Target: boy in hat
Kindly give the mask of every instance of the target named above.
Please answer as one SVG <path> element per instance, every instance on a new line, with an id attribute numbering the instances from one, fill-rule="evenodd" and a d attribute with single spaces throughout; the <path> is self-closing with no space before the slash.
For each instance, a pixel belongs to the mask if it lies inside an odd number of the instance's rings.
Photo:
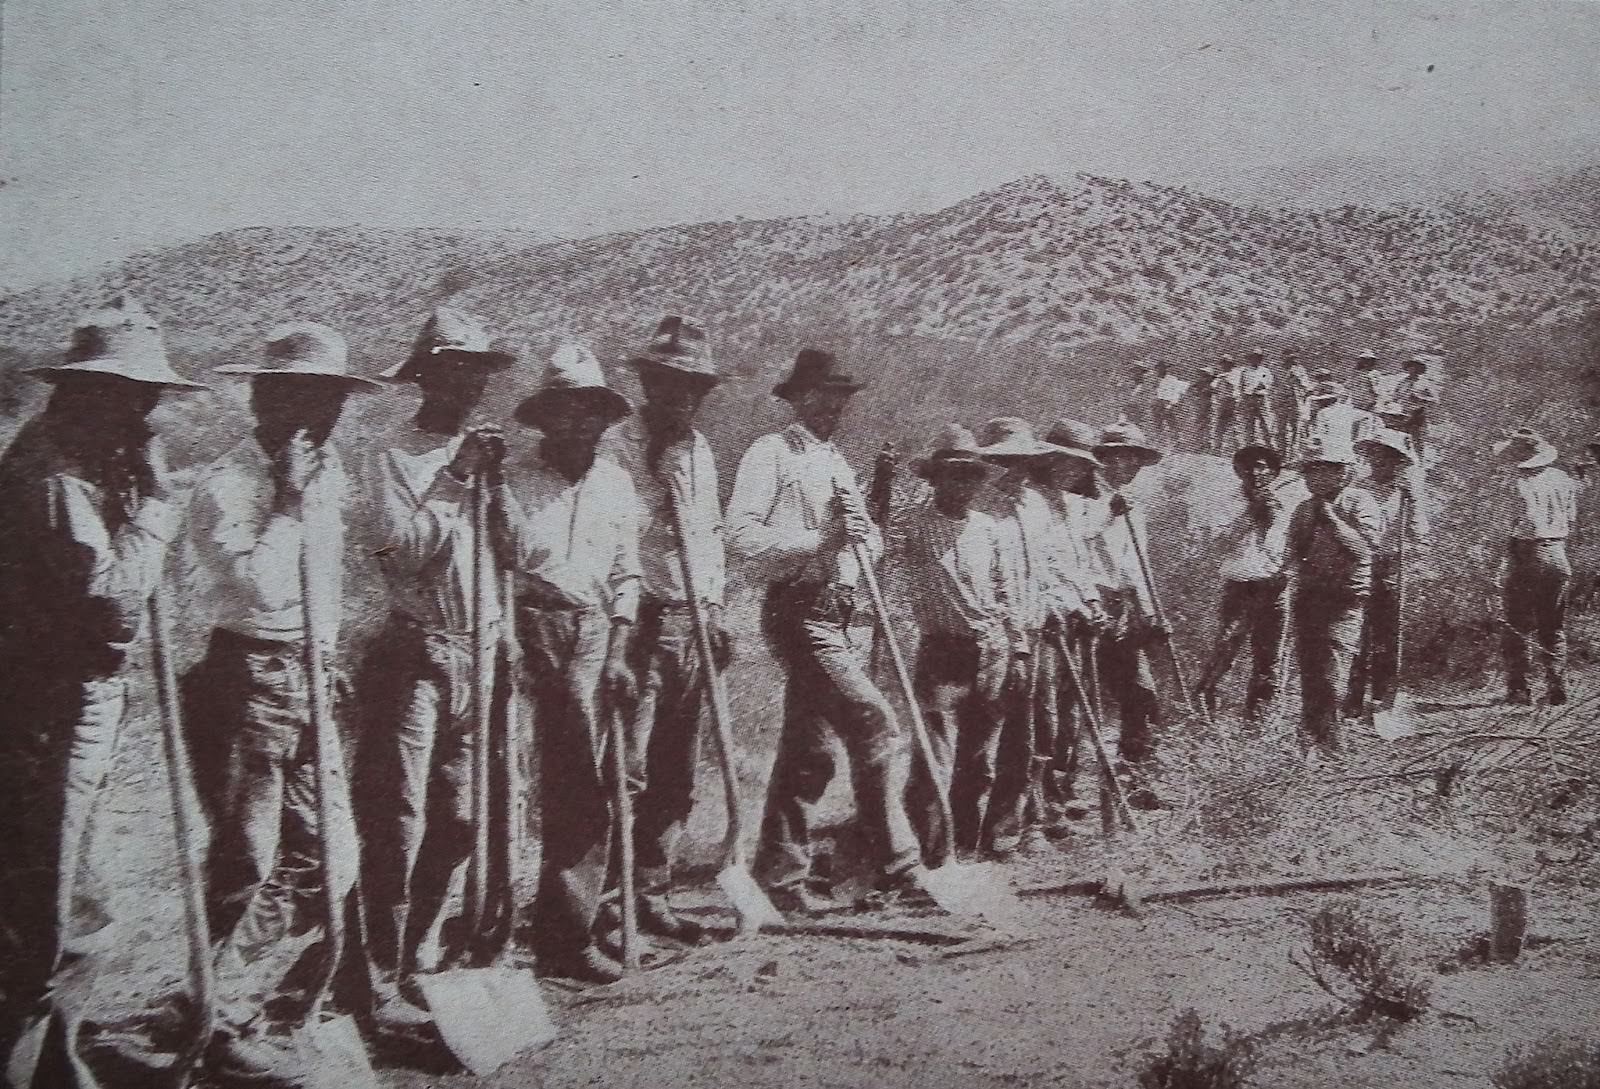
<path id="1" fill-rule="evenodd" d="M 182 504 L 150 418 L 164 392 L 200 389 L 170 368 L 159 327 L 135 299 L 120 296 L 79 320 L 64 360 L 28 370 L 52 386 L 44 411 L 23 426 L 0 463 L 0 696 L 9 723 L 0 740 L 0 996 L 0 1056 L 15 1073 L 31 1061 L 30 1084 L 73 1085 L 78 1028 L 108 923 L 87 852 L 97 805 L 137 677 L 126 656 L 143 631 L 147 601 L 161 579 L 170 544 L 178 531 Z M 14 1044 L 42 1016 L 49 1017 L 45 1052 L 32 1059 L 12 1054 Z"/>
<path id="2" fill-rule="evenodd" d="M 1197 403 L 1195 422 L 1195 449 L 1203 453 L 1212 452 L 1213 430 L 1216 398 L 1214 385 L 1219 373 L 1215 367 L 1203 366 L 1198 379 L 1195 384 L 1195 395 Z"/>
<path id="3" fill-rule="evenodd" d="M 1169 635 L 1157 618 L 1153 593 L 1141 555 L 1148 559 L 1148 536 L 1143 508 L 1132 489 L 1141 471 L 1163 458 L 1136 426 L 1121 422 L 1105 429 L 1093 452 L 1103 465 L 1110 492 L 1105 501 L 1106 517 L 1096 538 L 1103 599 L 1112 625 L 1099 642 L 1100 677 L 1119 706 L 1121 721 L 1119 753 L 1124 762 L 1135 767 L 1147 763 L 1154 751 L 1153 731 L 1161 715 L 1148 648 L 1151 641 Z M 1139 783 L 1131 801 L 1148 809 L 1160 804 L 1146 783 Z"/>
<path id="4" fill-rule="evenodd" d="M 1306 742 L 1332 753 L 1340 747 L 1340 707 L 1349 689 L 1352 666 L 1359 647 L 1366 602 L 1371 592 L 1373 553 L 1383 533 L 1383 515 L 1372 495 L 1348 487 L 1355 473 L 1356 452 L 1315 438 L 1309 441 L 1299 467 L 1311 495 L 1291 514 L 1288 531 L 1288 563 L 1295 580 L 1292 622 L 1302 689 L 1302 725 Z"/>
<path id="5" fill-rule="evenodd" d="M 868 517 L 855 474 L 832 440 L 851 397 L 863 386 L 841 370 L 833 353 L 809 347 L 798 352 L 791 374 L 772 391 L 791 406 L 797 420 L 784 430 L 757 439 L 741 459 L 727 513 L 730 547 L 764 588 L 763 629 L 787 676 L 782 725 L 755 865 L 780 910 L 813 911 L 831 906 L 812 870 L 816 808 L 835 772 L 830 733 L 837 735 L 850 762 L 856 810 L 875 855 L 871 860 L 883 889 L 912 891 L 920 886 L 920 849 L 903 802 L 910 756 L 893 710 L 868 673 L 852 632 L 861 548 L 872 558 L 882 554 L 881 536 Z"/>
<path id="6" fill-rule="evenodd" d="M 1410 548 L 1428 537 L 1429 524 L 1420 482 L 1416 477 L 1417 460 L 1408 435 L 1385 427 L 1356 442 L 1356 450 L 1368 463 L 1368 477 L 1353 488 L 1371 495 L 1382 514 L 1382 533 L 1374 548 L 1372 589 L 1367 604 L 1360 652 L 1354 667 L 1345 717 L 1365 717 L 1372 702 L 1387 709 L 1394 705 L 1400 660 L 1400 556 L 1402 537 Z"/>
<path id="7" fill-rule="evenodd" d="M 1409 435 L 1419 461 L 1426 452 L 1427 424 L 1434 407 L 1440 403 L 1440 391 L 1437 383 L 1430 374 L 1430 362 L 1425 358 L 1414 356 L 1404 362 L 1405 376 L 1397 382 L 1390 392 L 1390 400 L 1407 415 L 1399 429 Z"/>
<path id="8" fill-rule="evenodd" d="M 691 942 L 700 938 L 700 927 L 671 908 L 675 849 L 692 810 L 701 734 L 700 716 L 707 684 L 689 605 L 691 593 L 707 615 L 718 665 L 725 665 L 732 644 L 723 619 L 725 576 L 724 526 L 716 463 L 709 443 L 693 424 L 703 401 L 719 381 L 703 326 L 693 318 L 674 315 L 662 318 L 645 349 L 631 358 L 645 397 L 639 413 L 619 425 L 618 459 L 630 475 L 641 502 L 642 595 L 633 639 L 632 661 L 641 689 L 630 742 L 630 787 L 637 795 L 633 805 L 640 927 L 659 936 Z M 686 545 L 697 586 L 686 587 L 682 557 Z M 682 521 L 682 541 L 673 515 L 673 503 Z"/>
<path id="9" fill-rule="evenodd" d="M 1239 448 L 1231 460 L 1240 484 L 1237 498 L 1217 543 L 1221 554 L 1220 572 L 1222 583 L 1218 635 L 1212 656 L 1196 689 L 1215 714 L 1217 690 L 1247 640 L 1251 649 L 1251 671 L 1246 690 L 1245 715 L 1253 719 L 1276 698 L 1279 684 L 1278 661 L 1287 618 L 1285 595 L 1287 580 L 1284 570 L 1289 514 L 1274 488 L 1283 464 L 1279 455 L 1270 447 L 1257 444 Z"/>
<path id="10" fill-rule="evenodd" d="M 1547 704 L 1562 705 L 1567 699 L 1565 685 L 1567 593 L 1572 574 L 1566 543 L 1577 526 L 1577 482 L 1556 466 L 1556 449 L 1534 430 L 1522 427 L 1494 446 L 1493 453 L 1512 474 L 1508 487 L 1503 488 L 1495 518 L 1507 545 L 1499 575 L 1503 593 L 1503 629 L 1502 646 L 1507 678 L 1507 703 L 1527 705 L 1533 701 L 1529 681 L 1530 645 L 1536 645 L 1544 667 Z"/>
<path id="11" fill-rule="evenodd" d="M 905 549 L 897 573 L 901 600 L 909 601 L 921 636 L 913 670 L 915 688 L 944 778 L 950 783 L 955 840 L 961 851 L 976 851 L 1004 715 L 1003 701 L 1011 672 L 1012 648 L 1001 598 L 999 546 L 993 519 L 972 507 L 994 467 L 982 457 L 969 430 L 953 425 L 936 440 L 931 454 L 915 463 L 915 472 L 933 486 L 931 498 L 904 511 L 898 518 Z M 918 775 L 911 781 L 911 808 L 922 827 L 925 846 L 942 842 L 928 775 Z"/>
<path id="12" fill-rule="evenodd" d="M 1370 413 L 1376 413 L 1377 406 L 1385 402 L 1392 378 L 1381 370 L 1381 364 L 1375 352 L 1366 349 L 1356 358 L 1350 384 L 1353 402 L 1358 409 Z"/>
<path id="13" fill-rule="evenodd" d="M 538 972 L 597 984 L 621 979 L 620 964 L 595 944 L 595 928 L 612 846 L 610 806 L 605 775 L 608 715 L 627 713 L 636 700 L 636 680 L 627 657 L 644 577 L 639 552 L 640 504 L 630 476 L 614 462 L 595 456 L 606 431 L 632 411 L 627 402 L 607 385 L 598 360 L 585 346 L 565 343 L 554 353 L 538 391 L 517 405 L 516 421 L 543 433 L 536 455 L 505 467 L 504 480 L 495 485 L 491 522 L 503 562 L 515 572 L 517 620 L 533 704 L 538 764 L 542 854 L 534 923 Z"/>
<path id="14" fill-rule="evenodd" d="M 1279 448 L 1287 457 L 1295 451 L 1304 432 L 1309 412 L 1309 399 L 1315 386 L 1310 373 L 1292 349 L 1283 349 L 1281 364 L 1283 374 L 1277 384 L 1281 428 Z"/>
<path id="15" fill-rule="evenodd" d="M 1316 441 L 1323 446 L 1341 449 L 1352 448 L 1355 441 L 1381 426 L 1381 421 L 1371 412 L 1360 409 L 1351 403 L 1349 390 L 1339 382 L 1329 379 L 1318 383 L 1310 401 L 1310 416 L 1305 435 L 1307 442 Z"/>
<path id="16" fill-rule="evenodd" d="M 1129 418 L 1144 424 L 1148 422 L 1148 415 L 1154 391 L 1154 386 L 1150 376 L 1150 366 L 1142 362 L 1134 362 L 1130 368 L 1130 378 L 1123 411 Z"/>
<path id="17" fill-rule="evenodd" d="M 1239 435 L 1242 408 L 1243 372 L 1237 359 L 1230 355 L 1223 355 L 1220 370 L 1211 383 L 1213 406 L 1213 419 L 1214 431 L 1209 440 L 1208 451 L 1221 452 L 1236 448 L 1242 441 Z"/>
<path id="18" fill-rule="evenodd" d="M 1181 432 L 1180 407 L 1182 400 L 1190 388 L 1191 384 L 1170 373 L 1170 365 L 1165 361 L 1156 361 L 1154 399 L 1152 403 L 1152 426 L 1157 440 L 1170 448 L 1176 446 Z"/>
<path id="19" fill-rule="evenodd" d="M 1243 418 L 1243 440 L 1245 444 L 1270 445 L 1277 440 L 1277 425 L 1271 400 L 1274 380 L 1274 374 L 1266 362 L 1265 355 L 1261 350 L 1250 350 L 1246 356 L 1246 364 L 1240 377 L 1240 412 Z"/>
<path id="20" fill-rule="evenodd" d="M 197 599 L 217 603 L 206 655 L 185 680 L 189 724 L 200 781 L 210 780 L 212 835 L 207 869 L 212 938 L 219 951 L 219 1026 L 208 1062 L 238 1079 L 260 1078 L 294 1065 L 287 1038 L 271 1031 L 261 994 L 288 987 L 294 972 L 275 982 L 263 981 L 289 932 L 280 920 L 310 912 L 323 895 L 343 906 L 355 882 L 356 844 L 345 777 L 336 765 L 330 811 L 323 813 L 315 785 L 316 735 L 307 692 L 307 632 L 315 636 L 313 651 L 333 661 L 340 623 L 347 479 L 331 437 L 350 393 L 377 389 L 379 384 L 348 373 L 344 338 L 326 325 L 292 321 L 269 330 L 262 362 L 224 365 L 216 371 L 250 378 L 254 430 L 238 446 L 206 469 L 195 491 L 190 542 L 199 580 L 210 589 Z M 344 888 L 321 890 L 323 865 L 351 880 Z M 323 819 L 336 854 L 323 860 L 320 831 Z M 303 595 L 302 568 L 311 585 Z"/>
<path id="21" fill-rule="evenodd" d="M 474 564 L 494 562 L 487 543 L 474 530 L 474 495 L 489 474 L 497 473 L 505 446 L 497 426 L 467 426 L 492 375 L 513 365 L 514 354 L 493 347 L 480 320 L 451 307 L 440 307 L 429 317 L 407 358 L 382 376 L 394 383 L 416 383 L 423 397 L 414 418 L 392 446 L 378 452 L 368 473 L 378 563 L 390 595 L 390 616 L 369 650 L 358 688 L 366 720 L 359 787 L 375 1009 L 377 1022 L 398 1027 L 417 1024 L 423 1013 L 402 997 L 400 985 L 416 967 L 417 948 L 442 909 L 453 878 L 471 854 L 473 808 L 470 790 L 476 693 L 473 674 Z M 490 574 L 483 622 L 498 644 L 501 624 L 500 578 Z"/>

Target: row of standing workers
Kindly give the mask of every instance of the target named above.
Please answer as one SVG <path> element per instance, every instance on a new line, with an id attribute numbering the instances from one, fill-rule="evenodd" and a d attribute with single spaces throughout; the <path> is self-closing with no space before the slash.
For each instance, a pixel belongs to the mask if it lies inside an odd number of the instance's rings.
<path id="1" fill-rule="evenodd" d="M 803 348 L 774 392 L 795 418 L 745 451 L 724 509 L 713 451 L 694 418 L 719 376 L 701 323 L 668 316 L 632 357 L 644 398 L 635 411 L 585 346 L 563 344 L 512 419 L 540 437 L 526 447 L 498 425 L 472 423 L 490 378 L 519 359 L 467 313 L 440 307 L 403 360 L 375 380 L 350 373 L 344 339 L 327 325 L 293 321 L 269 331 L 261 358 L 215 368 L 250 383 L 251 432 L 191 481 L 172 471 L 148 417 L 163 394 L 203 388 L 172 370 L 157 322 L 126 296 L 81 320 L 64 359 L 33 370 L 53 390 L 0 462 L 3 681 L 13 723 L 4 736 L 4 1035 L 14 1085 L 92 1084 L 79 1041 L 95 974 L 115 930 L 88 846 L 119 736 L 141 686 L 129 653 L 144 640 L 170 674 L 162 589 L 173 551 L 187 617 L 208 611 L 209 640 L 181 686 L 159 684 L 182 859 L 185 787 L 196 791 L 207 847 L 194 870 L 212 992 L 204 1040 L 186 1056 L 216 1082 L 302 1085 L 293 1032 L 332 1004 L 354 1006 L 375 1038 L 433 1031 L 427 979 L 443 966 L 497 962 L 526 940 L 539 974 L 601 984 L 621 977 L 616 914 L 665 940 L 699 942 L 703 924 L 675 907 L 676 867 L 708 716 L 729 784 L 735 757 L 719 675 L 736 648 L 725 614 L 730 574 L 760 588 L 762 632 L 785 675 L 782 721 L 753 865 L 759 893 L 782 913 L 820 913 L 840 906 L 817 851 L 821 802 L 843 751 L 876 904 L 928 900 L 930 867 L 977 856 L 1004 859 L 1070 827 L 1085 775 L 1135 807 L 1160 807 L 1151 761 L 1165 716 L 1152 658 L 1184 677 L 1152 574 L 1140 475 L 1166 455 L 1133 423 L 1032 425 L 1013 416 L 946 430 L 914 464 L 928 494 L 897 512 L 873 511 L 834 437 L 859 382 L 827 350 Z M 1311 433 L 1294 456 L 1310 498 L 1287 510 L 1276 478 L 1287 466 L 1277 445 L 1246 442 L 1231 455 L 1241 485 L 1223 535 L 1221 635 L 1191 697 L 1203 715 L 1244 642 L 1254 655 L 1245 711 L 1257 716 L 1279 698 L 1283 632 L 1293 631 L 1308 748 L 1336 751 L 1342 718 L 1393 696 L 1398 603 L 1384 576 L 1406 537 L 1427 532 L 1404 469 L 1416 456 L 1406 433 Z M 1572 491 L 1531 432 L 1498 447 L 1519 472 L 1508 556 L 1517 585 L 1546 594 Z M 334 438 L 347 397 L 412 382 L 422 395 L 410 427 L 349 472 Z M 350 564 L 377 564 L 389 613 L 357 669 L 341 670 L 342 576 Z M 1544 595 L 1510 620 L 1524 650 L 1538 644 L 1556 702 L 1561 651 Z M 906 689 L 892 700 L 879 685 L 857 616 L 863 594 Z M 531 912 L 518 902 L 525 833 L 538 827 L 540 869 Z M 532 736 L 536 817 L 519 811 L 522 737 Z M 137 1021 L 143 1052 L 161 1053 L 171 1006 Z M 916 621 L 916 650 L 902 661 L 886 597 Z M 1115 758 L 1099 742 L 1098 709 L 1114 703 L 1120 720 Z M 620 868 L 629 895 L 610 898 Z"/>

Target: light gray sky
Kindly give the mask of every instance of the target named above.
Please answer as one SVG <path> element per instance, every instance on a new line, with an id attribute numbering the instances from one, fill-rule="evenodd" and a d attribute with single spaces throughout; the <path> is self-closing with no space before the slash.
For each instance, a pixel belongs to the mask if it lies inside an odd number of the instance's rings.
<path id="1" fill-rule="evenodd" d="M 498 0 L 4 0 L 0 126 L 0 290 L 58 278 L 138 250 L 242 225 L 509 226 L 575 236 L 628 227 L 731 217 L 934 208 L 1023 174 L 1090 172 L 1247 192 L 1257 171 L 1276 164 L 1313 163 L 1336 191 L 1341 160 L 1386 160 L 1397 175 L 1471 184 L 1600 160 L 1600 3 L 1484 4 L 1309 0 L 1293 3 L 988 3 L 949 0 L 668 2 L 537 4 Z"/>

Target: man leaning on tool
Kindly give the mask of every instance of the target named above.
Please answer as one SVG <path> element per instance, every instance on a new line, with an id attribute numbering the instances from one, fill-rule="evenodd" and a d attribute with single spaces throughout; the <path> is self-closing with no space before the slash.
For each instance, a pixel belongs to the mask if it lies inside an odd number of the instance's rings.
<path id="1" fill-rule="evenodd" d="M 99 793 L 106 780 L 134 682 L 126 655 L 144 627 L 147 600 L 159 581 L 182 514 L 160 441 L 147 420 L 165 391 L 201 389 L 172 370 L 155 320 L 134 300 L 121 296 L 80 320 L 64 359 L 28 371 L 53 387 L 44 411 L 24 426 L 0 462 L 0 695 L 8 726 L 0 734 L 0 970 L 0 1057 L 18 1087 L 73 1087 L 77 1034 L 101 949 L 112 935 L 87 852 Z M 18 1040 L 24 1035 L 43 1034 L 43 1051 Z"/>
<path id="2" fill-rule="evenodd" d="M 414 383 L 421 389 L 422 404 L 394 444 L 378 452 L 367 472 L 377 561 L 390 596 L 390 616 L 369 650 L 357 685 L 364 721 L 357 799 L 363 841 L 375 1020 L 389 1029 L 415 1026 L 426 1017 L 399 989 L 416 966 L 418 946 L 443 906 L 453 877 L 470 856 L 472 846 L 473 662 L 474 556 L 473 484 L 498 466 L 505 447 L 498 428 L 467 426 L 491 375 L 513 364 L 513 354 L 493 348 L 480 321 L 454 308 L 440 307 L 430 316 L 406 359 L 381 376 L 394 383 Z M 499 583 L 495 578 L 483 622 L 499 632 Z"/>
<path id="3" fill-rule="evenodd" d="M 597 984 L 621 979 L 621 965 L 595 944 L 595 930 L 612 844 L 612 820 L 605 768 L 608 715 L 630 713 L 637 689 L 627 656 L 640 596 L 639 502 L 629 475 L 613 462 L 595 456 L 606 430 L 632 412 L 624 398 L 607 385 L 599 362 L 587 347 L 569 342 L 554 352 L 539 389 L 515 408 L 517 422 L 543 432 L 536 455 L 505 465 L 505 480 L 496 486 L 491 524 L 502 561 L 516 572 L 516 622 L 528 675 L 539 773 L 541 869 L 533 913 L 539 973 Z"/>
<path id="4" fill-rule="evenodd" d="M 837 734 L 850 763 L 857 818 L 864 825 L 880 887 L 891 893 L 921 891 L 919 846 L 903 803 L 910 754 L 893 710 L 866 670 L 863 651 L 851 632 L 860 550 L 875 559 L 882 551 L 880 534 L 869 518 L 852 468 L 831 441 L 847 404 L 862 385 L 841 371 L 833 353 L 808 347 L 798 353 L 791 374 L 772 391 L 791 406 L 797 418 L 788 428 L 755 441 L 741 460 L 727 514 L 730 548 L 767 589 L 762 611 L 763 629 L 787 674 L 783 721 L 760 838 L 756 868 L 779 910 L 815 911 L 831 906 L 812 869 L 817 806 L 835 771 L 829 732 Z"/>
<path id="5" fill-rule="evenodd" d="M 355 836 L 342 762 L 336 761 L 331 812 L 321 813 L 315 781 L 317 745 L 308 689 L 305 632 L 314 630 L 323 660 L 334 661 L 341 615 L 347 478 L 331 438 L 349 393 L 377 389 L 380 384 L 348 373 L 345 341 L 335 330 L 314 322 L 290 322 L 269 330 L 262 362 L 219 366 L 218 373 L 249 377 L 254 428 L 237 447 L 207 468 L 196 488 L 190 541 L 206 600 L 214 603 L 213 628 L 205 657 L 186 679 L 186 728 L 195 740 L 197 775 L 209 784 L 212 836 L 208 861 L 208 911 L 218 958 L 218 1029 L 207 1064 L 236 1080 L 278 1077 L 297 1068 L 286 1031 L 303 1015 L 304 996 L 294 992 L 299 971 L 282 972 L 279 960 L 295 934 L 319 921 L 300 917 L 325 894 L 345 905 L 357 866 Z M 323 866 L 350 877 L 350 887 L 322 890 Z M 323 818 L 337 857 L 322 858 Z M 302 595 L 301 549 L 311 597 Z"/>
<path id="6" fill-rule="evenodd" d="M 631 358 L 645 397 L 638 414 L 619 426 L 618 460 L 630 474 L 641 505 L 640 549 L 642 594 L 630 657 L 639 680 L 639 701 L 629 745 L 629 786 L 637 795 L 633 809 L 636 864 L 639 872 L 640 927 L 659 936 L 690 942 L 700 939 L 701 928 L 672 909 L 674 855 L 693 806 L 706 681 L 690 608 L 690 593 L 707 606 L 715 655 L 724 663 L 732 644 L 722 618 L 725 582 L 724 526 L 716 463 L 710 446 L 693 421 L 707 395 L 719 381 L 703 326 L 692 317 L 664 316 L 645 349 Z M 686 587 L 673 496 L 698 586 Z"/>

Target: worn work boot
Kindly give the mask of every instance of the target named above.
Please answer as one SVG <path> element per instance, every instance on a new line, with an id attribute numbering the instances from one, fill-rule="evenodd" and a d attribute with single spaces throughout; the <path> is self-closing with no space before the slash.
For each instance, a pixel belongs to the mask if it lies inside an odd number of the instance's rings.
<path id="1" fill-rule="evenodd" d="M 819 889 L 813 888 L 808 881 L 797 884 L 771 887 L 767 889 L 770 901 L 779 912 L 786 915 L 818 916 L 841 910 L 842 904 Z"/>
<path id="2" fill-rule="evenodd" d="M 372 1014 L 375 1027 L 382 1032 L 405 1034 L 418 1032 L 431 1026 L 433 1022 L 430 1013 L 407 998 L 397 983 L 391 980 L 375 980 L 372 985 L 373 998 Z"/>
<path id="3" fill-rule="evenodd" d="M 1564 706 L 1568 700 L 1567 692 L 1562 678 L 1552 675 L 1547 679 L 1546 698 L 1546 704 L 1550 706 Z"/>
<path id="4" fill-rule="evenodd" d="M 579 982 L 604 985 L 620 981 L 624 974 L 622 965 L 594 945 L 590 944 L 581 949 L 540 955 L 536 973 L 541 976 L 565 978 Z"/>
<path id="5" fill-rule="evenodd" d="M 220 1029 L 214 1036 L 206 1054 L 206 1068 L 215 1079 L 225 1085 L 248 1086 L 257 1089 L 302 1089 L 304 1081 L 297 1054 L 288 1038 Z"/>
<path id="6" fill-rule="evenodd" d="M 697 923 L 677 915 L 673 910 L 667 895 L 646 895 L 639 899 L 638 922 L 641 929 L 650 934 L 689 944 L 698 944 L 704 936 L 704 929 Z"/>

